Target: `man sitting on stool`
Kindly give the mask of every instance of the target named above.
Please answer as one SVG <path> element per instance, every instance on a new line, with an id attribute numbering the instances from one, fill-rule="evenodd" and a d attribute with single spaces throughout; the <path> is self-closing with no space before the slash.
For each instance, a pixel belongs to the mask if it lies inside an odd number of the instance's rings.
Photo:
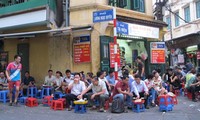
<path id="1" fill-rule="evenodd" d="M 92 110 L 93 109 L 97 109 L 96 108 L 94 101 L 97 100 L 98 100 L 100 104 L 100 108 L 99 112 L 104 112 L 104 107 L 105 101 L 109 99 L 109 94 L 107 90 L 106 85 L 104 81 L 100 80 L 96 77 L 94 77 L 92 78 L 92 82 L 88 87 L 88 88 L 81 93 L 82 94 L 77 97 L 80 99 L 81 99 L 84 94 L 88 92 L 88 91 L 92 89 L 92 91 L 93 93 L 89 95 L 89 99 L 90 97 L 89 101 L 93 106 Z"/>
<path id="2" fill-rule="evenodd" d="M 123 101 L 124 103 L 125 99 L 127 101 L 127 105 L 130 109 L 132 104 L 131 105 L 132 94 L 131 92 L 130 94 L 130 90 L 128 84 L 129 78 L 128 76 L 124 76 L 119 78 L 121 78 L 121 81 L 118 81 L 118 82 L 115 87 L 113 93 L 113 99 L 115 99 L 120 98 L 122 102 Z"/>
<path id="3" fill-rule="evenodd" d="M 83 81 L 80 81 L 80 73 L 75 73 L 74 76 L 74 81 L 69 84 L 68 89 L 71 90 L 71 94 L 67 94 L 66 97 L 66 102 L 68 106 L 68 111 L 71 111 L 72 108 L 71 103 L 72 102 L 75 100 L 77 100 L 81 97 L 77 97 L 86 89 L 85 84 Z"/>
<path id="4" fill-rule="evenodd" d="M 145 103 L 144 104 L 146 109 L 149 109 L 149 106 L 147 106 L 148 100 L 147 102 L 148 98 L 148 94 L 149 95 L 147 86 L 146 85 L 144 81 L 141 81 L 141 79 L 140 75 L 135 75 L 135 81 L 132 82 L 132 88 L 131 92 L 133 93 L 133 97 L 136 97 L 136 99 L 141 99 L 141 97 L 144 97 L 145 101 Z"/>

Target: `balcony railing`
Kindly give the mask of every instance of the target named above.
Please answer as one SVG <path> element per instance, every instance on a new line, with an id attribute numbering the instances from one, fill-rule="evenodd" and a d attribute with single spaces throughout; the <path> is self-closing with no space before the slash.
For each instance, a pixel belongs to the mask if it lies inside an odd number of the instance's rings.
<path id="1" fill-rule="evenodd" d="M 56 5 L 55 0 L 0 0 L 0 17 L 1 15 L 10 14 L 16 12 L 24 11 L 32 9 L 43 6 L 49 6 L 51 10 L 52 9 L 55 13 L 56 9 Z"/>

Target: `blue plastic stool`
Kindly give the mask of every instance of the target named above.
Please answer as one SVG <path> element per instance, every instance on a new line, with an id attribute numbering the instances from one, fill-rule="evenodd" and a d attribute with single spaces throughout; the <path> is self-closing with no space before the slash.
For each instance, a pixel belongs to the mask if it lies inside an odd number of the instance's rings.
<path id="1" fill-rule="evenodd" d="M 37 87 L 30 87 L 27 89 L 28 97 L 37 97 Z"/>
<path id="2" fill-rule="evenodd" d="M 3 101 L 1 102 L 6 103 L 9 99 L 8 100 L 7 95 L 9 91 L 7 90 L 2 90 L 4 91 L 0 91 L 0 101 Z"/>
<path id="3" fill-rule="evenodd" d="M 46 96 L 50 96 L 52 91 L 52 88 L 50 87 L 46 87 L 48 88 L 43 88 L 42 90 L 41 97 L 44 98 Z"/>
<path id="4" fill-rule="evenodd" d="M 19 100 L 19 101 L 21 104 L 25 104 L 26 103 L 26 99 L 29 97 L 21 97 Z"/>
<path id="5" fill-rule="evenodd" d="M 66 96 L 66 94 L 64 94 L 61 92 L 55 92 L 54 95 L 54 100 L 56 100 L 62 98 Z"/>
<path id="6" fill-rule="evenodd" d="M 144 112 L 145 110 L 144 102 L 142 103 L 143 102 L 139 103 L 134 103 L 133 101 L 133 105 L 132 110 L 134 112 L 140 113 L 138 112 Z"/>
<path id="7" fill-rule="evenodd" d="M 172 100 L 173 99 L 169 96 L 160 96 L 159 101 L 159 111 L 167 111 L 165 112 L 172 111 L 173 110 L 173 106 L 175 106 L 171 103 L 173 103 Z"/>
<path id="8" fill-rule="evenodd" d="M 86 104 L 75 104 L 75 107 L 74 112 L 77 113 L 86 113 L 87 112 L 86 109 Z"/>

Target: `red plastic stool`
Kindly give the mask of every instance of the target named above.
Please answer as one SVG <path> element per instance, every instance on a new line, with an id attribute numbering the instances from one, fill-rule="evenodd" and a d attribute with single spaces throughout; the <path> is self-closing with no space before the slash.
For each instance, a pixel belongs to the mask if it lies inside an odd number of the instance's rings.
<path id="1" fill-rule="evenodd" d="M 53 99 L 53 97 L 51 96 L 45 96 L 43 100 L 42 101 L 43 106 L 44 105 L 51 106 L 51 102 Z"/>
<path id="2" fill-rule="evenodd" d="M 61 98 L 57 100 L 64 102 L 63 103 L 65 109 L 66 107 L 66 99 L 65 98 Z"/>
<path id="3" fill-rule="evenodd" d="M 108 99 L 105 103 L 104 108 L 106 110 L 110 109 L 109 108 L 109 103 L 110 103 Z"/>
<path id="4" fill-rule="evenodd" d="M 35 98 L 30 97 L 28 98 L 27 98 L 26 102 L 26 106 L 31 107 L 39 106 L 38 105 L 38 100 Z"/>
<path id="5" fill-rule="evenodd" d="M 57 110 L 64 110 L 64 106 L 63 108 L 64 104 L 63 106 L 63 101 L 57 100 L 53 100 L 51 106 L 52 109 Z"/>
<path id="6" fill-rule="evenodd" d="M 171 96 L 172 100 L 172 104 L 178 104 L 177 96 Z"/>
<path id="7" fill-rule="evenodd" d="M 191 101 L 192 97 L 192 93 L 188 92 L 187 93 L 188 100 L 189 98 Z"/>
<path id="8" fill-rule="evenodd" d="M 177 96 L 181 95 L 180 94 L 180 90 L 174 90 L 174 94 Z"/>

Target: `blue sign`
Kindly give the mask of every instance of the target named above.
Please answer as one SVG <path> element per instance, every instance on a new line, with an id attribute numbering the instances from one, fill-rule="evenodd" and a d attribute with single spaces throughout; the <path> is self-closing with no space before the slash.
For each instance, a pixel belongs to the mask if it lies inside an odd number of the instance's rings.
<path id="1" fill-rule="evenodd" d="M 114 19 L 113 10 L 112 8 L 111 10 L 107 10 L 97 11 L 93 12 L 93 23 L 102 22 L 106 21 L 110 21 Z"/>
<path id="2" fill-rule="evenodd" d="M 117 20 L 117 34 L 119 34 L 128 35 L 129 31 L 128 28 L 128 24 L 123 22 L 118 22 Z"/>
<path id="3" fill-rule="evenodd" d="M 80 38 L 80 42 L 90 42 L 90 36 L 81 36 Z"/>
<path id="4" fill-rule="evenodd" d="M 158 48 L 165 48 L 165 44 L 159 44 L 158 42 L 157 47 Z"/>

